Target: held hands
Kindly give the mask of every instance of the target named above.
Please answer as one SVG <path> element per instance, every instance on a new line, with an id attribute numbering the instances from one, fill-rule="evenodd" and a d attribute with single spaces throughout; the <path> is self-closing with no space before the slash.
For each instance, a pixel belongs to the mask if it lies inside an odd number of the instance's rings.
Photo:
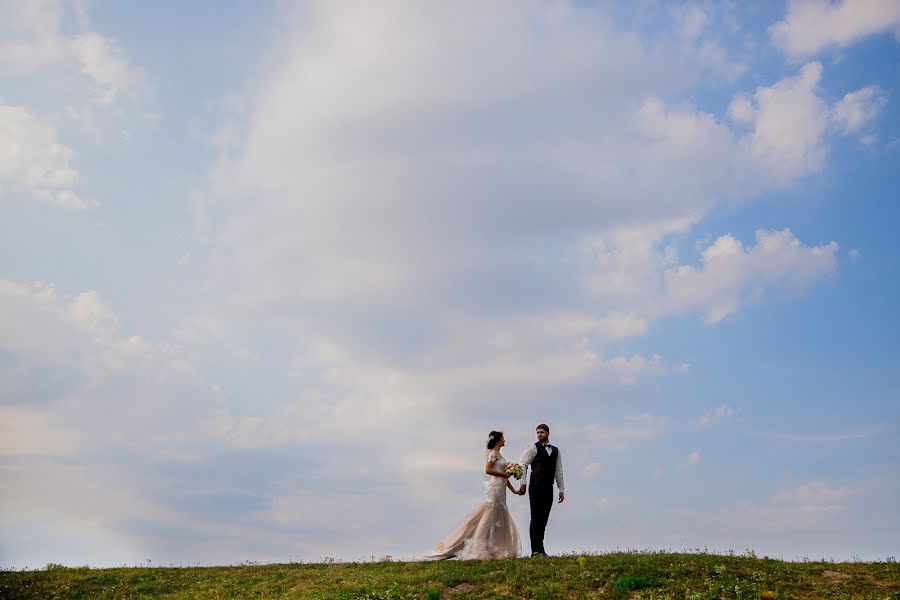
<path id="1" fill-rule="evenodd" d="M 507 486 L 508 488 L 513 494 L 518 495 L 524 495 L 525 491 L 525 486 L 523 483 L 517 490 L 516 488 L 512 486 L 512 484 L 508 482 Z"/>

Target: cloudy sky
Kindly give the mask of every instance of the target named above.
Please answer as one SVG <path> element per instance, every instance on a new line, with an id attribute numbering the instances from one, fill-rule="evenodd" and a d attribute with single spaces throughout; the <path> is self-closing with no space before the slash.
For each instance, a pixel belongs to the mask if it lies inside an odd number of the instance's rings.
<path id="1" fill-rule="evenodd" d="M 623 548 L 736 550 L 794 559 L 898 556 L 900 535 L 900 242 L 899 4 L 893 0 L 740 3 L 736 2 L 148 2 L 0 0 L 0 566 L 238 563 L 422 555 L 480 501 L 483 443 L 491 428 L 506 431 L 508 459 L 517 458 L 540 421 L 549 423 L 566 466 L 567 500 L 551 514 L 547 543 L 550 553 Z M 511 510 L 527 539 L 527 500 L 510 497 Z"/>

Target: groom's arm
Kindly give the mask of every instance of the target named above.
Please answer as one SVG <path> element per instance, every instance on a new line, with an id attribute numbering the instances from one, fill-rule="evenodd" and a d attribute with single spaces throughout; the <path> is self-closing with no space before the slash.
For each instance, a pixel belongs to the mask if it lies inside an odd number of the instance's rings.
<path id="1" fill-rule="evenodd" d="M 559 490 L 559 502 L 563 502 L 565 497 L 564 488 L 564 480 L 561 453 L 558 453 L 556 464 L 555 475 L 555 481 L 557 486 Z"/>
<path id="2" fill-rule="evenodd" d="M 536 449 L 533 445 L 529 445 L 523 452 L 520 460 L 520 464 L 523 468 L 522 484 L 519 488 L 525 491 L 528 473 L 528 468 L 532 463 L 536 455 Z"/>

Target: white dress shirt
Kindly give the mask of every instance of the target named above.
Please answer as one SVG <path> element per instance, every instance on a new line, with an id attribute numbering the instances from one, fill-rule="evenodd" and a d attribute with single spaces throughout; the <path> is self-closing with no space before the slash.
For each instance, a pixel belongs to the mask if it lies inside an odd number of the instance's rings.
<path id="1" fill-rule="evenodd" d="M 535 444 L 530 444 L 523 452 L 520 462 L 524 472 L 522 481 L 527 483 L 528 468 L 532 463 L 537 454 L 538 450 Z M 554 478 L 557 486 L 560 492 L 564 492 L 564 483 L 562 462 L 561 455 L 557 455 L 555 474 Z M 540 451 L 548 452 L 548 455 L 552 455 L 553 452 L 559 452 L 558 448 L 549 445 L 542 447 Z"/>

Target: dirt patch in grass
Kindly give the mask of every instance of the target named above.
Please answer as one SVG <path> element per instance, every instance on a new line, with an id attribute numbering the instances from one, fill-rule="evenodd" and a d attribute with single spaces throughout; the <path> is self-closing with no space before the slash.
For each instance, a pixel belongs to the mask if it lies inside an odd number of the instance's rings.
<path id="1" fill-rule="evenodd" d="M 472 591 L 473 587 L 470 583 L 463 582 L 447 590 L 447 595 L 455 594 L 460 593 L 467 593 Z"/>
<path id="2" fill-rule="evenodd" d="M 836 571 L 830 570 L 826 570 L 821 574 L 825 577 L 837 579 L 841 580 L 848 579 L 852 578 L 852 576 L 848 574 Z"/>

